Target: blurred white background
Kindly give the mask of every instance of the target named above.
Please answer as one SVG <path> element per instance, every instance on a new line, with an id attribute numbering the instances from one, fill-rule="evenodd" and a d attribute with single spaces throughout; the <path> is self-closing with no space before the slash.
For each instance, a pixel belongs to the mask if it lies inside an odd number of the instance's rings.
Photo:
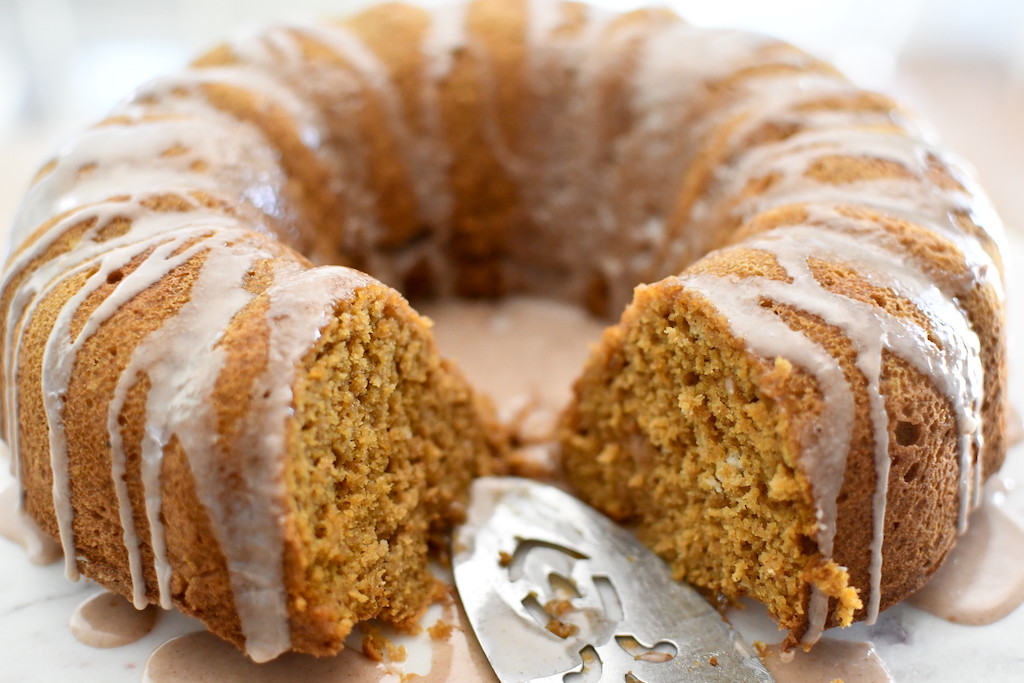
<path id="1" fill-rule="evenodd" d="M 931 120 L 947 143 L 975 164 L 1009 226 L 1024 226 L 1024 198 L 1020 190 L 1024 166 L 1024 0 L 719 0 L 669 0 L 668 4 L 696 24 L 741 27 L 777 35 L 835 62 L 860 84 L 896 95 Z M 0 223 L 5 224 L 33 171 L 56 144 L 101 116 L 142 81 L 181 66 L 191 56 L 238 28 L 282 18 L 347 14 L 366 4 L 368 0 L 0 0 Z M 622 8 L 650 4 L 651 0 L 596 0 L 601 4 Z"/>

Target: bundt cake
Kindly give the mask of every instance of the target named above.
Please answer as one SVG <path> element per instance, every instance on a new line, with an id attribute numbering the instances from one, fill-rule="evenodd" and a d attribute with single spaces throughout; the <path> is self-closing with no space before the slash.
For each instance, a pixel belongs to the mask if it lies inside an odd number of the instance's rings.
<path id="1" fill-rule="evenodd" d="M 80 572 L 136 601 L 178 605 L 261 662 L 288 650 L 333 653 L 360 619 L 409 622 L 433 596 L 427 553 L 457 518 L 471 477 L 501 470 L 507 443 L 488 406 L 436 351 L 428 325 L 392 287 L 411 298 L 532 294 L 559 298 L 621 322 L 609 328 L 585 368 L 558 431 L 566 475 L 581 497 L 634 528 L 684 579 L 728 599 L 747 594 L 764 602 L 795 641 L 812 642 L 824 626 L 868 618 L 921 586 L 951 548 L 983 481 L 1003 459 L 1004 346 L 999 224 L 963 169 L 890 99 L 858 89 L 828 65 L 778 41 L 731 31 L 696 29 L 663 9 L 617 13 L 557 0 L 474 0 L 429 11 L 400 3 L 376 7 L 341 22 L 273 27 L 215 48 L 182 72 L 146 85 L 42 168 L 19 209 L 0 294 L 5 424 L 27 513 L 64 545 L 69 576 Z"/>

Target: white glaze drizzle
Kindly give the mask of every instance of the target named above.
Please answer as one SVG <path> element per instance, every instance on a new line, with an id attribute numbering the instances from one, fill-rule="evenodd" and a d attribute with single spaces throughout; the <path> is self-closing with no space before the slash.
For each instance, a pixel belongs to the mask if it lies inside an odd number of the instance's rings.
<path id="1" fill-rule="evenodd" d="M 75 275 L 96 269 L 85 286 L 68 301 L 59 314 L 44 352 L 43 365 L 43 390 L 44 404 L 50 423 L 49 433 L 55 507 L 65 559 L 67 578 L 74 580 L 78 576 L 71 525 L 71 512 L 66 467 L 66 446 L 61 417 L 63 397 L 77 350 L 96 327 L 91 318 L 76 340 L 70 340 L 69 334 L 72 318 L 78 307 L 93 290 L 105 281 L 108 274 L 127 261 L 154 245 L 144 242 L 134 242 L 123 237 L 101 245 L 94 243 L 63 255 L 38 268 L 22 287 L 12 304 L 7 333 L 5 352 L 11 357 L 9 368 L 16 368 L 20 353 L 20 341 L 14 338 L 14 327 L 22 319 L 29 320 L 40 302 L 59 285 Z M 142 222 L 141 231 L 162 240 L 166 229 L 176 225 L 163 216 Z M 13 435 L 12 444 L 17 444 L 16 389 L 9 389 L 8 432 Z M 93 317 L 110 316 L 119 304 L 105 302 L 94 312 Z M 47 243 L 41 240 L 26 251 L 26 257 Z M 9 378 L 8 388 L 14 384 Z M 68 348 L 59 348 L 63 342 Z M 74 216 L 76 222 L 83 217 Z"/>
<path id="2" fill-rule="evenodd" d="M 420 46 L 420 51 L 424 59 L 424 68 L 425 82 L 437 82 L 447 77 L 453 69 L 456 56 L 468 46 L 467 19 L 471 0 L 455 0 L 433 9 L 431 23 Z M 435 101 L 435 106 L 425 108 L 438 113 L 441 106 Z M 438 129 L 442 123 L 437 119 Z"/>
<path id="3" fill-rule="evenodd" d="M 412 184 L 419 207 L 420 218 L 432 226 L 439 226 L 447 222 L 451 207 L 451 193 L 444 170 L 435 155 L 436 145 L 425 137 L 417 136 L 407 123 L 408 119 L 398 91 L 385 65 L 361 40 L 355 33 L 341 25 L 321 26 L 308 25 L 297 28 L 300 34 L 323 44 L 348 62 L 383 102 L 389 131 L 396 142 Z"/>
<path id="4" fill-rule="evenodd" d="M 154 284 L 167 273 L 201 253 L 207 260 L 193 286 L 189 300 L 174 316 L 137 346 L 120 377 L 108 409 L 107 420 L 115 482 L 132 573 L 134 603 L 139 610 L 147 604 L 140 546 L 135 530 L 125 475 L 125 453 L 118 422 L 130 388 L 143 373 L 150 379 L 151 387 L 146 399 L 146 428 L 142 442 L 140 468 L 160 605 L 166 609 L 171 607 L 170 584 L 171 569 L 168 563 L 160 513 L 161 505 L 160 468 L 163 453 L 172 436 L 181 433 L 183 442 L 212 421 L 197 415 L 205 407 L 196 404 L 197 397 L 211 394 L 223 360 L 215 345 L 231 320 L 252 297 L 242 286 L 246 274 L 256 260 L 271 255 L 233 248 L 228 240 L 245 237 L 240 230 L 221 227 L 214 242 L 205 239 L 177 252 L 162 264 L 150 258 L 145 265 L 154 264 L 147 272 L 134 271 L 130 277 L 137 276 Z M 207 237 L 209 228 L 204 226 L 177 236 L 176 250 L 183 248 L 188 240 Z M 174 381 L 174 371 L 182 366 L 191 368 L 187 382 Z M 198 449 L 209 449 L 211 444 L 196 444 Z"/>
<path id="5" fill-rule="evenodd" d="M 958 168 L 949 154 L 920 139 L 883 131 L 835 127 L 824 130 L 806 131 L 781 142 L 754 148 L 738 162 L 722 195 L 736 197 L 749 179 L 778 172 L 780 178 L 771 188 L 740 207 L 736 212 L 744 219 L 780 204 L 827 201 L 875 208 L 885 213 L 906 219 L 937 232 L 952 242 L 963 254 L 977 282 L 992 288 L 999 297 L 1003 297 L 1001 273 L 978 240 L 953 221 L 955 212 L 968 212 L 996 240 L 1002 237 L 1002 225 L 991 211 L 986 196 L 975 188 L 969 194 L 959 190 L 941 188 L 924 179 L 926 158 L 931 154 L 963 184 L 972 187 L 969 175 Z M 895 161 L 912 174 L 915 179 L 885 178 L 836 185 L 808 180 L 804 173 L 817 158 L 829 154 Z"/>
<path id="6" fill-rule="evenodd" d="M 79 350 L 101 324 L 120 309 L 122 305 L 165 274 L 161 272 L 154 279 L 126 277 L 88 318 L 82 330 L 72 338 L 71 331 L 72 320 L 82 303 L 101 285 L 106 282 L 109 275 L 152 247 L 157 260 L 166 260 L 177 245 L 171 240 L 160 244 L 136 243 L 123 248 L 110 250 L 102 254 L 98 264 L 87 262 L 56 280 L 38 299 L 43 300 L 51 291 L 71 277 L 94 269 L 83 287 L 67 300 L 55 321 L 44 351 L 42 379 L 44 403 L 49 425 L 49 445 L 53 482 L 55 511 L 66 563 L 66 576 L 77 581 L 78 573 L 72 527 L 73 511 L 71 504 L 68 477 L 67 446 L 63 419 L 63 407 L 64 399 Z"/>
<path id="7" fill-rule="evenodd" d="M 760 305 L 764 295 L 753 283 L 701 274 L 680 276 L 686 287 L 699 292 L 712 302 L 727 320 L 732 333 L 743 341 L 751 352 L 769 359 L 784 358 L 814 375 L 822 395 L 823 412 L 813 431 L 802 435 L 801 461 L 812 487 L 817 507 L 819 549 L 825 559 L 831 557 L 836 525 L 837 500 L 841 486 L 853 427 L 854 403 L 853 393 L 844 376 L 841 368 L 827 352 L 802 334 L 793 330 L 772 313 Z M 809 613 L 810 625 L 805 639 L 812 643 L 819 636 L 827 615 L 829 600 L 814 586 Z"/>
<path id="8" fill-rule="evenodd" d="M 167 255 L 182 243 L 168 240 L 170 234 L 189 225 L 204 220 L 202 227 L 191 236 L 210 235 L 214 226 L 226 238 L 237 221 L 199 210 L 178 214 L 150 214 L 137 201 L 112 203 L 72 213 L 9 264 L 8 274 L 16 273 L 44 252 L 68 227 L 93 217 L 97 223 L 86 232 L 78 249 L 62 254 L 34 270 L 16 294 L 5 336 L 8 368 L 16 367 L 20 343 L 15 338 L 18 321 L 30 319 L 37 305 L 53 287 L 74 274 L 93 268 L 88 259 L 100 255 L 100 265 L 87 283 L 62 309 L 44 363 L 44 392 L 47 397 L 55 494 L 55 510 L 68 561 L 68 575 L 77 576 L 71 525 L 71 510 L 67 492 L 65 451 L 60 416 L 61 400 L 74 363 L 75 351 L 106 318 L 140 290 L 158 281 L 170 268 L 195 254 L 197 246 L 176 255 L 173 264 L 153 256 L 124 280 L 90 317 L 80 335 L 62 355 L 53 353 L 79 304 L 112 272 L 159 241 L 155 248 Z M 100 193 L 83 192 L 76 171 L 90 157 L 104 161 L 89 174 L 98 177 L 95 187 L 104 189 L 106 196 L 149 187 L 149 182 L 139 183 L 135 167 L 140 165 L 146 154 L 156 153 L 176 142 L 211 143 L 217 130 L 204 130 L 188 121 L 174 121 L 162 126 L 164 133 L 149 137 L 130 127 L 107 126 L 64 154 L 57 167 L 35 190 L 38 204 L 65 207 L 85 204 Z M 169 607 L 169 570 L 164 551 L 163 531 L 159 521 L 159 461 L 163 444 L 155 440 L 149 427 L 143 445 L 143 476 L 161 603 Z M 266 620 L 265 610 L 252 606 L 254 592 L 242 586 L 236 591 L 236 600 L 253 656 L 270 657 L 288 648 L 286 609 L 279 606 L 277 620 Z M 228 260 L 214 267 L 203 267 L 199 279 L 209 292 L 217 292 L 218 302 L 228 302 L 223 320 L 213 320 L 217 307 L 206 307 L 204 318 L 208 324 L 196 326 L 217 333 L 238 309 L 224 285 L 234 276 L 241 290 L 239 274 L 224 266 L 241 265 L 243 275 L 251 262 L 241 259 Z M 124 481 L 115 473 L 124 471 L 122 451 L 115 447 L 113 455 L 115 484 L 130 562 L 135 603 L 145 603 L 145 587 L 132 515 Z M 201 176 L 173 166 L 153 170 L 152 188 L 164 192 L 180 189 L 182 196 L 192 189 L 219 189 L 217 185 L 205 185 Z M 233 584 L 254 582 L 253 576 L 277 593 L 276 602 L 284 606 L 279 569 L 269 579 L 228 557 Z M 149 345 L 165 353 L 176 347 L 166 338 L 177 322 L 180 329 L 178 347 L 195 352 L 180 314 L 153 337 L 162 337 L 159 343 Z M 100 244 L 91 239 L 113 217 L 124 217 L 134 221 L 129 234 Z M 8 429 L 16 436 L 16 384 L 8 379 Z M 121 445 L 116 424 L 120 403 L 115 400 L 108 426 L 115 446 Z M 267 534 L 249 534 L 250 542 L 264 543 Z M 161 383 L 155 382 L 149 401 L 160 395 Z M 179 188 L 174 185 L 184 175 L 189 175 L 188 186 Z M 148 410 L 150 426 L 154 412 L 161 413 L 170 402 L 164 402 L 157 411 Z M 95 140 L 104 153 L 89 148 L 90 140 Z M 123 392 L 125 379 L 134 380 L 134 372 L 121 376 Z M 257 593 L 257 602 L 266 603 L 270 597 Z M 152 362 L 146 369 L 149 375 L 160 365 Z M 58 273 L 65 273 L 52 284 L 46 285 Z M 136 352 L 136 360 L 146 347 L 145 342 Z M 27 228 L 37 216 L 22 221 Z M 268 180 L 264 178 L 249 178 L 250 183 Z M 278 523 L 279 515 L 269 520 L 271 526 Z M 180 432 L 191 434 L 195 424 Z M 261 164 L 264 168 L 275 169 L 275 164 Z M 218 371 L 214 367 L 209 374 L 214 379 Z M 209 154 L 216 161 L 224 155 Z M 164 261 L 164 266 L 146 267 Z M 167 358 L 152 351 L 150 356 Z M 220 527 L 218 536 L 227 536 Z M 250 162 L 249 168 L 262 167 Z"/>
<path id="9" fill-rule="evenodd" d="M 187 109 L 197 106 L 204 110 L 211 106 L 201 98 L 194 99 L 188 96 L 204 86 L 231 86 L 256 97 L 255 105 L 263 107 L 279 107 L 286 113 L 295 126 L 299 138 L 309 149 L 316 150 L 320 148 L 326 135 L 327 127 L 320 112 L 314 108 L 306 105 L 292 86 L 282 81 L 270 70 L 256 68 L 253 64 L 244 63 L 236 65 L 199 68 L 184 71 L 159 78 L 144 85 L 115 110 L 115 115 L 120 108 L 131 112 L 133 105 L 146 108 L 150 102 L 159 104 L 160 109 L 174 113 L 176 104 Z"/>
<path id="10" fill-rule="evenodd" d="M 723 121 L 716 112 L 706 112 L 701 107 L 702 96 L 718 81 L 739 70 L 759 63 L 758 52 L 777 43 L 773 40 L 736 31 L 699 29 L 685 24 L 673 23 L 642 35 L 637 67 L 632 79 L 631 107 L 637 122 L 615 142 L 615 155 L 624 168 L 603 195 L 610 198 L 610 209 L 619 225 L 650 226 L 649 231 L 662 236 L 667 247 L 656 249 L 629 269 L 614 256 L 609 267 L 619 269 L 619 282 L 648 281 L 678 270 L 680 265 L 707 251 L 712 245 L 709 232 L 697 229 L 677 231 L 670 235 L 666 223 L 673 211 L 677 193 L 687 167 L 699 153 L 702 135 L 680 135 L 679 131 L 699 126 L 704 117 L 710 117 L 709 126 Z M 782 57 L 783 61 L 809 58 L 793 52 Z M 614 255 L 618 249 L 614 246 L 609 252 Z"/>
<path id="11" fill-rule="evenodd" d="M 751 178 L 773 172 L 782 176 L 771 187 L 737 210 L 741 220 L 783 203 L 831 201 L 844 204 L 867 206 L 930 228 L 950 239 L 965 254 L 970 275 L 966 282 L 988 284 L 1000 297 L 1002 292 L 1000 273 L 976 239 L 968 235 L 951 219 L 954 211 L 969 211 L 971 216 L 999 239 L 1002 227 L 988 207 L 987 200 L 947 154 L 918 137 L 853 128 L 870 122 L 850 115 L 845 122 L 834 115 L 824 117 L 823 126 L 814 125 L 811 116 L 803 112 L 794 118 L 801 132 L 782 142 L 750 148 L 734 167 L 720 176 L 729 179 L 725 190 L 711 197 L 735 197 Z M 914 363 L 944 391 L 957 415 L 960 468 L 958 528 L 965 531 L 968 511 L 977 502 L 984 474 L 972 461 L 982 450 L 980 409 L 983 393 L 977 338 L 953 296 L 966 291 L 962 286 L 939 293 L 933 288 L 908 294 L 925 309 L 934 329 L 956 329 L 952 334 L 941 335 L 946 353 L 955 348 L 964 361 L 923 368 Z M 891 344 L 901 338 L 898 330 L 880 339 L 872 334 L 857 334 L 846 326 L 847 337 L 858 340 L 858 366 L 868 380 L 867 395 L 871 404 L 877 486 L 874 495 L 874 510 L 867 620 L 873 622 L 879 608 L 885 504 L 889 469 L 887 421 L 877 383 L 880 354 L 866 352 L 877 340 Z M 919 178 L 915 181 L 881 179 L 837 186 L 806 180 L 804 172 L 819 155 L 832 153 L 894 160 Z M 769 95 L 742 100 L 753 116 L 732 135 L 736 142 L 757 123 L 779 114 L 777 105 L 785 103 L 775 89 L 764 90 Z M 926 158 L 930 154 L 966 188 L 967 192 L 937 188 L 924 179 Z M 811 625 L 804 642 L 816 640 L 827 615 L 827 599 L 816 590 L 811 598 Z M 879 258 L 869 250 L 854 249 L 845 253 L 859 262 L 874 263 Z M 904 349 L 896 349 L 902 357 L 917 361 L 922 357 Z M 699 217 L 708 214 L 700 204 L 693 212 Z M 777 84 L 780 79 L 764 79 L 765 86 Z M 960 390 L 949 385 L 962 378 Z M 786 269 L 792 273 L 792 259 Z M 708 198 L 705 206 L 717 200 Z"/>
<path id="12" fill-rule="evenodd" d="M 31 306 L 34 311 L 35 298 L 45 283 L 64 269 L 59 266 L 70 254 L 64 254 L 42 267 L 16 290 L 9 305 L 4 335 L 5 409 L 5 433 L 11 453 L 11 473 L 20 480 L 20 457 L 17 406 L 18 399 L 16 373 L 19 363 L 20 344 L 15 344 L 15 337 L 19 333 L 26 309 Z M 21 271 L 36 255 L 40 253 L 68 228 L 82 220 L 88 220 L 89 216 L 73 213 L 63 220 L 58 222 L 45 234 L 21 253 L 10 259 L 5 270 L 5 290 L 7 279 L 13 274 Z M 103 209 L 108 207 L 95 207 L 93 218 L 99 224 L 103 223 Z M 82 243 L 88 243 L 90 237 L 88 232 L 82 239 Z"/>
<path id="13" fill-rule="evenodd" d="M 959 432 L 960 483 L 960 521 L 962 529 L 971 505 L 971 472 L 980 481 L 980 466 L 972 463 L 972 455 L 981 449 L 981 399 L 983 392 L 979 341 L 957 302 L 942 292 L 915 267 L 881 245 L 841 231 L 830 231 L 821 226 L 791 225 L 744 242 L 744 246 L 772 253 L 792 281 L 756 279 L 737 280 L 721 278 L 712 290 L 707 283 L 708 276 L 697 276 L 696 289 L 706 294 L 725 313 L 734 332 L 755 352 L 769 357 L 787 357 L 814 374 L 822 390 L 826 407 L 832 405 L 839 365 L 832 360 L 833 370 L 822 373 L 822 357 L 800 346 L 801 333 L 791 330 L 781 333 L 790 339 L 780 347 L 773 332 L 767 336 L 757 328 L 766 323 L 761 301 L 767 299 L 806 311 L 837 327 L 854 343 L 857 369 L 865 376 L 875 454 L 876 489 L 873 498 L 873 525 L 867 619 L 870 624 L 877 616 L 879 606 L 889 461 L 888 418 L 880 385 L 883 348 L 908 361 L 944 393 L 956 415 Z M 834 261 L 856 263 L 860 275 L 918 303 L 930 322 L 932 336 L 938 340 L 938 346 L 916 325 L 891 316 L 875 306 L 829 292 L 818 284 L 806 261 L 811 256 Z M 821 450 L 806 448 L 802 461 L 814 488 L 821 523 L 817 540 L 824 557 L 830 556 L 835 529 L 835 502 L 843 468 L 836 459 L 827 477 L 815 471 L 820 466 Z M 811 642 L 819 636 L 825 615 L 821 603 L 824 597 L 817 595 L 811 606 L 814 618 L 804 642 Z M 849 438 L 849 425 L 840 425 L 831 457 L 845 459 Z M 831 426 L 831 416 L 821 421 Z"/>
<path id="14" fill-rule="evenodd" d="M 349 299 L 358 288 L 376 282 L 371 278 L 350 268 L 324 267 L 311 270 L 294 269 L 283 273 L 268 294 L 271 303 L 266 318 L 271 321 L 267 368 L 254 384 L 253 395 L 263 399 L 250 409 L 238 448 L 254 460 L 248 468 L 260 474 L 249 481 L 253 500 L 268 501 L 265 512 L 269 522 L 283 518 L 286 511 L 283 489 L 279 485 L 286 434 L 282 429 L 267 433 L 266 424 L 284 425 L 292 410 L 292 389 L 299 361 L 333 315 L 340 302 Z M 248 533 L 248 520 L 242 515 L 225 510 L 224 524 L 229 530 L 225 553 L 233 552 L 251 565 L 251 571 L 267 575 L 263 585 L 251 586 L 248 610 L 238 612 L 250 629 L 266 629 L 267 633 L 247 631 L 247 649 L 256 662 L 271 658 L 283 650 L 273 651 L 288 634 L 287 610 L 280 563 L 266 563 L 266 545 Z M 209 504 L 226 499 L 226 490 L 215 493 Z M 270 611 L 259 603 L 273 597 Z M 267 642 L 265 654 L 259 651 L 261 642 Z M 226 484 L 223 480 L 211 477 L 213 484 Z M 283 536 L 275 539 L 277 548 L 283 544 Z M 273 526 L 274 531 L 283 532 L 279 523 Z M 266 619 L 268 611 L 278 618 Z"/>
<path id="15" fill-rule="evenodd" d="M 984 375 L 980 360 L 980 341 L 958 300 L 964 286 L 957 278 L 934 281 L 923 273 L 920 266 L 903 260 L 900 245 L 880 242 L 877 235 L 864 234 L 862 226 L 829 206 L 812 205 L 803 207 L 808 211 L 807 224 L 844 232 L 849 236 L 844 242 L 842 257 L 856 261 L 872 282 L 881 281 L 885 287 L 914 302 L 928 319 L 931 335 L 939 341 L 938 354 L 914 326 L 908 326 L 906 334 L 897 334 L 898 330 L 891 330 L 887 336 L 888 345 L 929 379 L 948 399 L 957 421 L 960 465 L 958 528 L 961 533 L 966 532 L 968 511 L 980 503 L 981 483 L 985 476 L 979 463 L 974 460 L 982 451 L 984 443 L 981 422 L 981 410 L 984 393 Z M 797 236 L 804 232 L 804 228 L 796 227 Z"/>
<path id="16" fill-rule="evenodd" d="M 469 0 L 454 0 L 432 9 L 432 20 L 419 46 L 419 51 L 423 59 L 418 74 L 421 85 L 417 94 L 421 114 L 417 123 L 426 144 L 430 146 L 430 158 L 444 176 L 449 176 L 455 162 L 453 149 L 446 142 L 449 132 L 445 124 L 441 102 L 442 88 L 452 73 L 457 57 L 469 48 L 468 22 Z M 424 243 L 421 253 L 415 255 L 426 263 L 435 278 L 435 286 L 440 297 L 452 295 L 454 291 L 453 278 L 445 276 L 448 260 L 445 249 L 452 239 L 453 227 L 451 217 L 454 204 L 453 189 L 448 178 L 444 186 L 444 219 Z"/>
<path id="17" fill-rule="evenodd" d="M 441 116 L 439 109 L 424 112 L 420 127 L 429 134 L 417 133 L 386 66 L 353 31 L 340 24 L 328 25 L 305 25 L 294 28 L 297 33 L 328 48 L 355 70 L 362 82 L 373 91 L 383 105 L 388 132 L 396 144 L 396 150 L 407 173 L 417 203 L 418 217 L 430 237 L 417 245 L 383 254 L 374 247 L 372 236 L 383 232 L 380 225 L 373 226 L 359 244 L 351 244 L 349 248 L 364 255 L 366 267 L 384 281 L 399 286 L 413 265 L 422 260 L 432 263 L 434 274 L 444 271 L 443 243 L 436 238 L 450 223 L 453 200 L 448 174 L 451 156 L 440 130 L 430 130 L 430 126 L 440 126 Z M 446 43 L 441 49 L 440 60 L 447 61 L 458 47 Z M 432 90 L 437 87 L 437 76 L 443 69 L 429 69 L 431 81 L 423 87 Z M 428 101 L 422 94 L 420 99 L 428 106 L 440 107 L 436 96 Z M 451 14 L 451 19 L 464 21 L 463 14 Z M 457 32 L 454 39 L 450 34 L 445 41 L 459 38 Z"/>
<path id="18" fill-rule="evenodd" d="M 197 216 L 177 214 L 182 230 L 156 232 L 155 251 L 123 280 L 92 314 L 73 341 L 69 335 L 71 319 L 81 302 L 116 271 L 154 245 L 148 242 L 136 242 L 100 253 L 98 266 L 89 260 L 64 274 L 38 295 L 37 302 L 69 277 L 95 269 L 86 284 L 63 307 L 44 355 L 44 391 L 51 428 L 51 456 L 55 480 L 55 509 L 68 559 L 68 576 L 77 576 L 66 475 L 67 467 L 60 409 L 78 347 L 128 300 L 201 251 L 208 254 L 188 305 L 139 346 L 121 377 L 107 417 L 115 472 L 124 473 L 124 454 L 116 422 L 128 390 L 138 374 L 146 374 L 151 381 L 142 458 L 142 476 L 161 602 L 168 607 L 170 570 L 165 555 L 160 513 L 159 468 L 163 450 L 172 435 L 180 438 L 197 475 L 197 490 L 210 516 L 229 565 L 235 597 L 251 657 L 269 659 L 288 648 L 287 613 L 279 565 L 262 561 L 265 549 L 282 543 L 279 519 L 283 518 L 279 455 L 283 448 L 283 433 L 267 434 L 266 424 L 286 424 L 296 363 L 341 298 L 370 279 L 340 268 L 317 269 L 302 275 L 289 274 L 279 293 L 270 292 L 271 308 L 268 316 L 276 320 L 293 319 L 287 331 L 272 332 L 269 356 L 272 362 L 257 388 L 267 395 L 259 419 L 251 427 L 257 441 L 244 444 L 246 451 L 262 456 L 248 467 L 243 479 L 254 489 L 253 499 L 277 500 L 277 507 L 268 504 L 261 515 L 251 511 L 240 521 L 235 510 L 224 510 L 225 490 L 203 493 L 215 484 L 202 477 L 215 478 L 216 460 L 202 459 L 214 446 L 204 440 L 216 432 L 210 416 L 202 417 L 222 362 L 214 345 L 231 319 L 251 297 L 241 286 L 254 258 L 267 258 L 268 254 L 238 252 L 229 245 L 234 224 L 223 218 L 216 229 L 218 250 L 201 241 L 182 249 L 187 242 L 212 235 L 215 222 L 201 223 L 192 230 L 182 229 Z M 138 545 L 126 485 L 116 486 L 133 579 L 134 601 L 140 606 L 146 603 Z M 190 361 L 204 347 L 204 371 Z M 183 377 L 174 371 L 184 363 L 193 369 Z M 195 331 L 204 330 L 212 336 L 204 343 Z"/>
<path id="19" fill-rule="evenodd" d="M 14 223 L 17 228 L 34 229 L 48 217 L 94 203 L 101 202 L 112 196 L 111 179 L 116 178 L 116 193 L 130 195 L 142 192 L 161 193 L 174 191 L 167 184 L 169 174 L 167 168 L 154 168 L 152 160 L 180 140 L 207 138 L 198 128 L 208 124 L 198 121 L 162 121 L 159 125 L 111 125 L 95 128 L 82 134 L 66 145 L 58 155 L 56 168 L 32 187 Z M 217 180 L 207 175 L 191 174 L 192 189 L 213 190 L 217 188 Z M 96 162 L 97 168 L 83 177 L 79 176 L 79 169 Z M 28 236 L 17 231 L 11 236 L 16 242 Z M 55 240 L 60 233 L 51 230 L 46 237 Z M 188 172 L 183 169 L 174 173 L 175 179 Z M 208 156 L 216 156 L 216 151 L 210 150 Z"/>
<path id="20" fill-rule="evenodd" d="M 296 90 L 288 96 L 301 103 L 300 92 L 330 98 L 332 105 L 331 115 L 343 120 L 358 118 L 362 112 L 365 89 L 372 89 L 379 83 L 391 83 L 379 67 L 370 79 L 358 69 L 374 58 L 365 47 L 335 36 L 344 28 L 326 26 L 313 29 L 303 26 L 270 28 L 271 37 L 263 33 L 246 36 L 230 45 L 231 50 L 249 68 L 267 71 Z M 333 155 L 321 155 L 321 162 L 332 170 L 330 186 L 333 194 L 341 198 L 345 216 L 340 220 L 342 224 L 341 251 L 347 255 L 356 255 L 364 260 L 368 269 L 387 273 L 387 264 L 376 249 L 376 240 L 383 230 L 370 186 L 371 147 L 359 127 L 354 125 L 334 132 L 330 142 L 338 152 Z M 350 68 L 334 67 L 317 71 L 309 86 L 301 82 L 309 77 L 302 72 L 308 66 L 302 58 L 302 48 L 295 33 L 305 34 L 345 59 L 352 56 L 337 52 L 337 43 L 345 43 L 349 52 L 356 52 L 359 64 L 349 64 Z M 321 142 L 328 139 L 326 124 L 316 116 Z M 400 113 L 391 110 L 388 122 L 394 124 Z"/>

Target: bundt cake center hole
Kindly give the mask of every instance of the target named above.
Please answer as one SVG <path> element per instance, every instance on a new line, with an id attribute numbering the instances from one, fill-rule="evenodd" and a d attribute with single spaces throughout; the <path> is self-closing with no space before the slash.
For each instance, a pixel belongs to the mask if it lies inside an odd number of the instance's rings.
<path id="1" fill-rule="evenodd" d="M 570 399 L 574 382 L 589 353 L 591 345 L 599 340 L 607 322 L 589 314 L 579 307 L 539 297 L 514 296 L 495 300 L 445 298 L 413 302 L 417 309 L 434 322 L 433 332 L 441 355 L 455 363 L 476 390 L 487 395 L 495 406 L 498 418 L 513 431 L 513 443 L 523 451 L 531 451 L 530 459 L 551 444 L 556 421 Z"/>

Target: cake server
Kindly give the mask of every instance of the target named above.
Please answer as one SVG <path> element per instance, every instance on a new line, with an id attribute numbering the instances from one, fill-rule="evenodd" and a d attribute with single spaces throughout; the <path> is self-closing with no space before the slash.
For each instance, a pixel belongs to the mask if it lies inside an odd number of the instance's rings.
<path id="1" fill-rule="evenodd" d="M 453 540 L 453 568 L 456 586 L 474 632 L 501 682 L 595 683 L 599 681 L 661 683 L 689 681 L 724 682 L 757 682 L 773 680 L 754 653 L 693 588 L 673 580 L 668 565 L 637 541 L 632 534 L 573 497 L 553 487 L 524 479 L 489 477 L 474 482 L 466 522 L 457 529 Z"/>

